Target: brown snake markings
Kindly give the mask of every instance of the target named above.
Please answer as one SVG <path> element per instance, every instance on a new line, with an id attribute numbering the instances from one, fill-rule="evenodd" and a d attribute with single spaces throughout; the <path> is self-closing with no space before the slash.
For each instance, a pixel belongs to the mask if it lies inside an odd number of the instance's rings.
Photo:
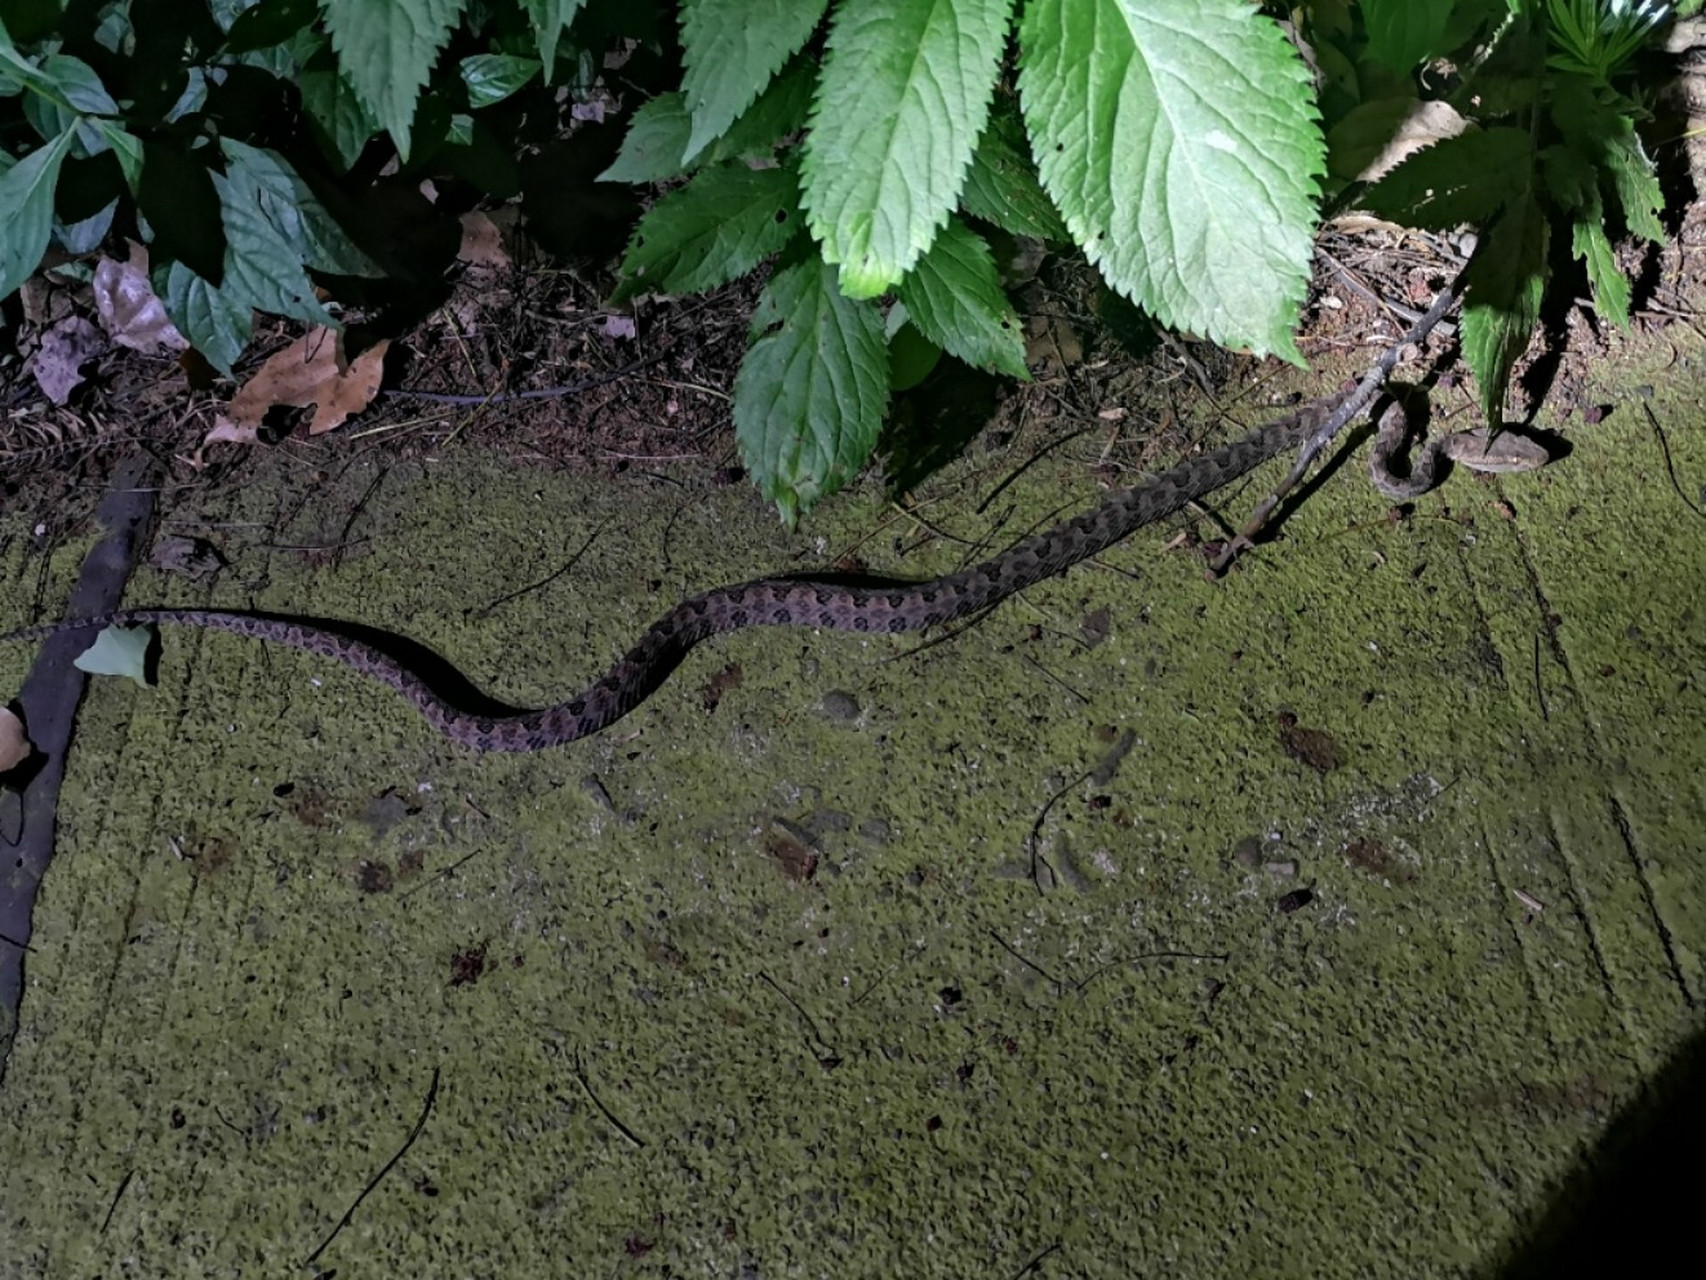
<path id="1" fill-rule="evenodd" d="M 449 704 L 403 663 L 365 642 L 312 624 L 214 609 L 144 607 L 29 629 L 0 639 L 30 639 L 107 624 L 176 623 L 276 642 L 332 658 L 401 692 L 446 738 L 481 751 L 532 751 L 575 741 L 605 729 L 649 698 L 693 647 L 714 634 L 755 626 L 805 626 L 866 633 L 908 633 L 967 617 L 1105 550 L 1138 529 L 1215 490 L 1307 438 L 1329 413 L 1351 408 L 1345 396 L 1309 407 L 1210 453 L 1179 464 L 1142 484 L 1116 492 L 1096 508 L 1025 540 L 983 564 L 923 582 L 873 588 L 797 579 L 764 579 L 715 589 L 682 603 L 651 626 L 640 639 L 598 682 L 575 697 L 546 709 L 480 716 Z M 1379 450 L 1390 448 L 1388 422 L 1383 420 Z M 1402 414 L 1388 415 L 1401 436 Z"/>

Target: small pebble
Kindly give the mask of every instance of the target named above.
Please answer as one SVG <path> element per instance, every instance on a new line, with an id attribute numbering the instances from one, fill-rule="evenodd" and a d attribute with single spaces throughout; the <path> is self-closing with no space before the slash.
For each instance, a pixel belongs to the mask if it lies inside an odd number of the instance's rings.
<path id="1" fill-rule="evenodd" d="M 824 696 L 820 704 L 822 712 L 831 719 L 845 722 L 855 720 L 860 714 L 859 702 L 852 695 L 842 691 L 832 691 Z"/>

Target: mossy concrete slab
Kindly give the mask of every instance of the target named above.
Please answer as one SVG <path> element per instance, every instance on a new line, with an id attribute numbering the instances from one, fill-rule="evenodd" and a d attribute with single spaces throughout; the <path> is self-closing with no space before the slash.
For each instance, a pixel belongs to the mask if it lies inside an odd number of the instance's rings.
<path id="1" fill-rule="evenodd" d="M 437 738 L 395 694 L 321 660 L 217 635 L 170 633 L 160 690 L 105 682 L 85 702 L 55 860 L 39 899 L 21 1028 L 0 1102 L 0 1270 L 11 1276 L 463 1275 L 920 1276 L 1030 1275 L 1446 1275 L 1490 1267 L 1638 1090 L 1702 1023 L 1706 522 L 1698 514 L 1706 451 L 1697 383 L 1671 369 L 1648 402 L 1612 389 L 1620 408 L 1546 472 L 1492 483 L 1459 475 L 1396 523 L 1353 465 L 1332 472 L 1269 544 L 1220 585 L 1154 529 L 940 644 L 792 631 L 746 632 L 708 645 L 633 717 L 594 740 L 530 756 L 477 758 Z M 430 642 L 498 696 L 534 706 L 577 690 L 678 596 L 717 582 L 820 565 L 853 548 L 876 572 L 937 573 L 959 553 L 865 494 L 788 537 L 748 492 L 661 480 L 616 487 L 461 457 L 388 467 L 368 456 L 309 494 L 285 477 L 224 494 L 174 522 L 223 541 L 234 565 L 209 592 L 144 574 L 132 600 L 203 600 L 358 619 Z M 998 542 L 1084 492 L 1082 469 L 1060 459 L 1026 473 L 1005 526 L 941 503 L 931 521 Z M 40 563 L 15 519 L 0 535 L 5 628 L 74 571 L 70 552 Z M 0 672 L 16 683 L 30 655 L 5 652 Z"/>

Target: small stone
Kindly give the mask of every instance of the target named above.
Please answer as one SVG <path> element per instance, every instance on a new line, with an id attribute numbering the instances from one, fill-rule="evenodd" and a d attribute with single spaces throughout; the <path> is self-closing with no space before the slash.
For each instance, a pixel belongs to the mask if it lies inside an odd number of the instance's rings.
<path id="1" fill-rule="evenodd" d="M 824 696 L 820 705 L 824 714 L 833 720 L 847 722 L 857 719 L 861 710 L 858 701 L 851 694 L 841 691 L 832 691 Z"/>

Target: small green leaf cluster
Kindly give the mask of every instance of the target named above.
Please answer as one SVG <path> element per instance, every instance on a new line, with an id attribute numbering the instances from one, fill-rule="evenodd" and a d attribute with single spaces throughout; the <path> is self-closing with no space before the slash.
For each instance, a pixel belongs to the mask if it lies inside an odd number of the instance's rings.
<path id="1" fill-rule="evenodd" d="M 48 0 L 0 2 L 0 299 L 17 290 L 54 246 L 73 255 L 91 252 L 114 235 L 128 235 L 149 246 L 151 284 L 180 332 L 227 375 L 250 339 L 255 311 L 335 326 L 310 277 L 395 275 L 399 267 L 362 227 L 348 200 L 386 162 L 408 164 L 421 173 L 464 173 L 498 196 L 513 194 L 514 126 L 496 114 L 520 89 L 566 70 L 581 73 L 592 54 L 570 46 L 565 35 L 583 0 L 191 0 L 171 4 L 124 0 L 89 6 Z"/>
<path id="2" fill-rule="evenodd" d="M 1354 10 L 1341 2 L 1312 5 L 1308 32 L 1323 70 L 1331 174 L 1348 202 L 1405 225 L 1438 231 L 1473 226 L 1480 234 L 1464 275 L 1463 347 L 1490 423 L 1500 423 L 1512 367 L 1531 340 L 1552 278 L 1552 238 L 1564 233 L 1584 270 L 1597 310 L 1619 327 L 1628 327 L 1631 287 L 1613 252 L 1612 234 L 1620 228 L 1641 241 L 1662 242 L 1664 201 L 1653 162 L 1636 131 L 1644 87 L 1630 60 L 1672 16 L 1673 4 L 1618 0 L 1365 0 Z M 1432 141 L 1361 190 L 1350 181 L 1402 123 L 1427 118 Z"/>
<path id="3" fill-rule="evenodd" d="M 636 110 L 621 154 L 604 179 L 671 184 L 633 234 L 615 298 L 709 290 L 775 259 L 755 314 L 733 404 L 739 447 L 755 480 L 788 522 L 856 474 L 872 450 L 892 392 L 944 352 L 981 369 L 1024 378 L 1024 341 L 994 251 L 1005 235 L 1077 244 L 1114 289 L 1168 325 L 1298 362 L 1291 331 L 1307 282 L 1323 152 L 1307 69 L 1276 23 L 1240 0 L 687 0 L 681 6 L 682 83 Z"/>

